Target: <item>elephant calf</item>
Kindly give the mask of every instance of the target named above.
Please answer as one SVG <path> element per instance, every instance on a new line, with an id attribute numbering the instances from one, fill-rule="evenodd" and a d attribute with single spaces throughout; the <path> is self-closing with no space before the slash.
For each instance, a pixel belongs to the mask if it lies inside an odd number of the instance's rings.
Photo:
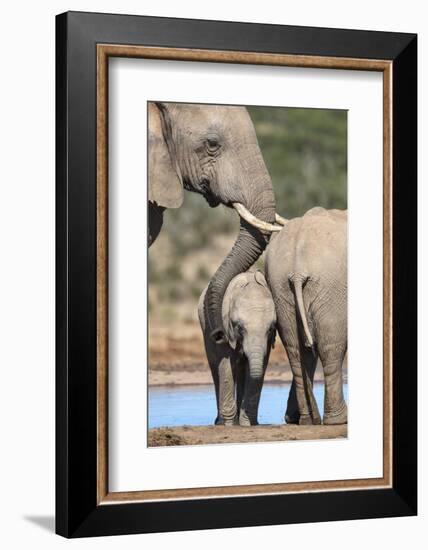
<path id="1" fill-rule="evenodd" d="M 203 334 L 206 352 L 214 383 L 217 403 L 217 417 L 214 424 L 234 425 L 257 425 L 258 409 L 265 371 L 267 366 L 271 348 L 274 343 L 276 327 L 276 315 L 273 300 L 264 276 L 260 271 L 239 274 L 232 279 L 227 288 L 222 303 L 222 318 L 224 333 L 228 342 L 220 344 L 213 343 L 210 334 L 205 302 L 206 288 L 199 299 L 198 313 Z"/>
<path id="2" fill-rule="evenodd" d="M 347 348 L 347 211 L 327 210 L 318 207 L 310 210 L 302 217 L 290 220 L 281 231 L 271 239 L 266 258 L 266 276 L 276 307 L 278 332 L 287 352 L 293 374 L 293 381 L 288 401 L 285 419 L 289 423 L 316 424 L 321 422 L 316 402 L 313 395 L 313 381 L 318 355 L 322 362 L 325 381 L 324 424 L 342 424 L 347 422 L 347 406 L 343 396 L 342 377 L 342 365 Z"/>

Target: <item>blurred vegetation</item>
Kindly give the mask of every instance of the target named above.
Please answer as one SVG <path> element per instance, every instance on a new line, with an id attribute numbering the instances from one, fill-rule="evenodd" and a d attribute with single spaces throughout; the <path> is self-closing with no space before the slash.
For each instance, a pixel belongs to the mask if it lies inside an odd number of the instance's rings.
<path id="1" fill-rule="evenodd" d="M 248 110 L 255 126 L 260 147 L 273 182 L 278 213 L 288 218 L 299 216 L 314 206 L 322 206 L 326 208 L 346 208 L 347 202 L 347 112 L 339 110 L 250 107 Z"/>
<path id="2" fill-rule="evenodd" d="M 278 213 L 287 218 L 299 216 L 314 206 L 343 209 L 347 207 L 347 111 L 316 109 L 262 107 L 249 107 L 248 110 L 253 121 L 262 153 L 272 179 Z M 210 279 L 235 239 L 239 223 L 235 212 L 221 206 L 211 210 L 203 197 L 185 191 L 183 205 L 179 209 L 166 211 L 161 235 L 149 251 L 149 304 L 151 313 L 155 310 L 158 316 L 171 318 L 194 316 L 199 295 Z M 157 307 L 159 303 L 164 304 L 162 308 Z"/>

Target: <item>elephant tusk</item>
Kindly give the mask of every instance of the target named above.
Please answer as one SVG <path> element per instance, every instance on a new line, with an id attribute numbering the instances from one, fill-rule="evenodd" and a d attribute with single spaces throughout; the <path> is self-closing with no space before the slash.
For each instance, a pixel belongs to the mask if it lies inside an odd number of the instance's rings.
<path id="1" fill-rule="evenodd" d="M 284 226 L 290 221 L 284 218 L 278 214 L 276 212 L 275 216 L 275 220 L 277 224 Z"/>
<path id="2" fill-rule="evenodd" d="M 245 220 L 250 224 L 258 229 L 268 232 L 277 232 L 282 230 L 282 226 L 277 226 L 267 222 L 262 221 L 248 211 L 248 209 L 241 203 L 236 202 L 231 204 L 241 217 Z"/>

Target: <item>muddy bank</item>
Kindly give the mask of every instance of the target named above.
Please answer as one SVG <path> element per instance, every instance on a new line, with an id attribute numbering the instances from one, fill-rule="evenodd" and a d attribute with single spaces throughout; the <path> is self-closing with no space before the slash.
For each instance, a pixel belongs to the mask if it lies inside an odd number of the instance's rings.
<path id="1" fill-rule="evenodd" d="M 148 446 L 152 447 L 159 446 L 193 445 L 227 443 L 264 442 L 300 440 L 347 438 L 347 425 L 333 426 L 301 426 L 285 425 L 264 425 L 248 427 L 202 426 L 185 426 L 173 428 L 157 428 L 149 430 L 148 439 Z"/>

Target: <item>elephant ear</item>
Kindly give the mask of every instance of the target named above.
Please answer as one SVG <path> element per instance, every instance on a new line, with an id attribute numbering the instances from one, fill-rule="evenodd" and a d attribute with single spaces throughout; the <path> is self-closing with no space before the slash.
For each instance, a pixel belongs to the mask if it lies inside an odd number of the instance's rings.
<path id="1" fill-rule="evenodd" d="M 254 277 L 256 282 L 260 285 L 266 287 L 264 288 L 268 288 L 268 286 L 264 275 L 262 271 L 258 270 L 257 269 L 254 273 Z"/>
<path id="2" fill-rule="evenodd" d="M 233 288 L 229 287 L 226 292 L 223 300 L 222 311 L 222 316 L 223 326 L 225 333 L 226 340 L 233 349 L 237 348 L 236 347 L 236 342 L 233 328 L 231 320 L 231 309 L 233 306 Z"/>
<path id="3" fill-rule="evenodd" d="M 226 336 L 230 347 L 234 350 L 236 350 L 237 341 L 234 334 L 233 328 L 231 323 L 229 323 L 227 332 Z"/>
<path id="4" fill-rule="evenodd" d="M 149 101 L 148 108 L 148 140 L 149 152 L 148 156 L 149 200 L 159 206 L 166 208 L 176 208 L 180 207 L 183 201 L 183 186 L 179 175 L 176 170 L 165 140 L 162 124 L 162 115 L 160 110 L 155 103 Z"/>
<path id="5" fill-rule="evenodd" d="M 231 320 L 231 311 L 234 306 L 234 300 L 237 294 L 247 287 L 249 284 L 248 273 L 242 273 L 235 277 L 229 285 L 227 289 L 223 300 L 222 317 L 226 338 L 231 348 L 235 350 L 237 345 L 237 341 L 235 336 L 235 332 Z"/>

